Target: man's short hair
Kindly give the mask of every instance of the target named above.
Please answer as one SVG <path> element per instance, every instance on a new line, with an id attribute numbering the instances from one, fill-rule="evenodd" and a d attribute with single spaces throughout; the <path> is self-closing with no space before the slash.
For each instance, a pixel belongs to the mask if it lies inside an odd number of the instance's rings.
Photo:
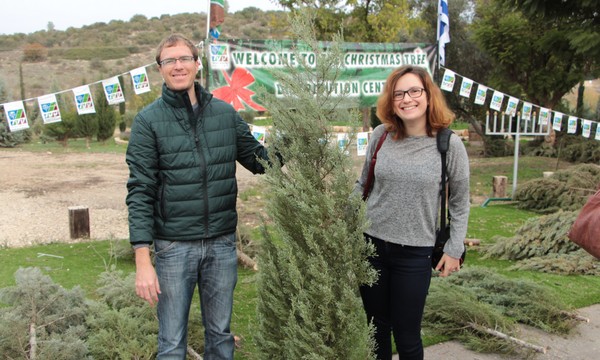
<path id="1" fill-rule="evenodd" d="M 198 49 L 189 39 L 184 36 L 180 34 L 172 34 L 167 37 L 161 41 L 157 48 L 156 52 L 156 56 L 155 58 L 158 65 L 160 65 L 161 60 L 160 58 L 162 50 L 165 48 L 177 46 L 178 44 L 182 44 L 188 47 L 191 51 L 193 56 L 194 56 L 194 60 L 198 60 Z"/>

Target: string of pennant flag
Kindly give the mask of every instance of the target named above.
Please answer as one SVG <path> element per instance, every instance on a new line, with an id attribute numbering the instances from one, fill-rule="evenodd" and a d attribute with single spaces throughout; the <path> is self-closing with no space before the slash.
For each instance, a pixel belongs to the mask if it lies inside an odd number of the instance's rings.
<path id="1" fill-rule="evenodd" d="M 146 69 L 151 63 L 119 75 L 78 87 L 34 98 L 0 104 L 4 109 L 9 127 L 11 132 L 27 129 L 29 125 L 24 103 L 37 100 L 41 117 L 44 125 L 61 121 L 61 112 L 56 98 L 57 94 L 72 92 L 78 115 L 95 113 L 94 99 L 90 89 L 90 85 L 101 83 L 106 100 L 111 106 L 124 102 L 125 98 L 122 85 L 118 79 L 126 74 L 130 75 L 135 94 L 140 95 L 150 91 L 150 83 Z M 537 114 L 537 121 L 542 125 L 552 124 L 552 128 L 556 131 L 563 131 L 562 124 L 563 118 L 567 115 L 567 133 L 576 134 L 581 119 L 581 135 L 586 138 L 590 138 L 594 134 L 594 139 L 600 141 L 600 127 L 598 122 L 569 115 L 525 101 L 478 83 L 447 68 L 443 67 L 444 73 L 440 87 L 444 91 L 452 92 L 462 77 L 459 90 L 459 95 L 467 98 L 471 97 L 472 91 L 476 86 L 474 104 L 485 105 L 487 101 L 488 92 L 492 91 L 492 96 L 489 102 L 489 106 L 491 110 L 513 116 L 518 112 L 522 119 L 529 120 Z M 357 133 L 357 150 L 358 156 L 364 156 L 368 142 L 368 133 Z M 348 138 L 343 134 L 339 134 L 337 141 L 340 149 L 347 149 Z M 264 138 L 265 132 L 258 128 L 253 132 L 257 139 Z M 508 98 L 504 107 L 504 98 Z M 521 111 L 517 110 L 521 104 Z"/>
<path id="2" fill-rule="evenodd" d="M 594 133 L 594 139 L 600 141 L 600 127 L 596 121 L 580 118 L 576 116 L 566 114 L 531 103 L 503 93 L 499 91 L 478 83 L 447 68 L 443 67 L 444 73 L 440 87 L 443 91 L 452 92 L 460 77 L 462 81 L 458 90 L 460 96 L 467 98 L 471 97 L 472 90 L 477 86 L 475 93 L 474 103 L 478 105 L 482 105 L 486 104 L 488 92 L 492 91 L 492 96 L 489 102 L 489 106 L 491 110 L 503 113 L 512 116 L 516 116 L 518 112 L 522 119 L 529 120 L 537 113 L 538 121 L 541 125 L 547 125 L 551 121 L 553 130 L 558 131 L 563 131 L 562 125 L 564 117 L 567 116 L 567 133 L 576 135 L 580 119 L 581 121 L 581 135 L 586 138 L 591 138 L 592 133 Z M 503 108 L 504 98 L 508 98 L 504 107 Z M 533 109 L 538 108 L 537 112 Z M 519 112 L 519 104 L 521 107 Z M 591 130 L 595 127 L 595 131 Z"/>
<path id="3" fill-rule="evenodd" d="M 109 105 L 114 105 L 125 102 L 125 98 L 122 85 L 119 80 L 119 77 L 129 74 L 131 77 L 134 93 L 138 95 L 151 91 L 150 84 L 146 68 L 152 63 L 132 70 L 128 72 L 106 79 L 70 89 L 48 94 L 38 97 L 0 104 L 4 109 L 10 132 L 24 130 L 29 128 L 29 123 L 25 109 L 24 102 L 37 100 L 41 117 L 44 124 L 56 123 L 61 121 L 61 112 L 55 95 L 72 91 L 73 97 L 78 115 L 91 114 L 96 112 L 93 97 L 90 89 L 90 85 L 101 83 L 105 97 Z"/>

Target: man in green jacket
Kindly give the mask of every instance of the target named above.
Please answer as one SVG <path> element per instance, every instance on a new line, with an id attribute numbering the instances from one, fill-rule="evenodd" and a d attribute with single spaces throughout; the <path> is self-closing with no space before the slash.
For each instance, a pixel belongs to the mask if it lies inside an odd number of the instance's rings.
<path id="1" fill-rule="evenodd" d="M 130 241 L 135 250 L 136 272 L 136 294 L 154 307 L 156 303 L 159 323 L 157 359 L 185 359 L 187 348 L 187 327 L 190 304 L 196 285 L 199 287 L 202 319 L 205 330 L 205 359 L 233 359 L 234 338 L 230 331 L 234 289 L 237 279 L 237 261 L 235 235 L 237 223 L 236 201 L 237 195 L 236 160 L 253 173 L 263 173 L 264 169 L 258 159 L 268 160 L 267 151 L 251 134 L 247 125 L 230 105 L 213 97 L 194 80 L 199 68 L 198 50 L 190 40 L 178 34 L 168 36 L 159 44 L 156 54 L 158 69 L 164 80 L 161 97 L 138 113 L 133 124 L 126 157 L 130 175 L 127 183 Z M 153 243 L 155 251 L 155 267 L 151 264 L 150 247 Z"/>

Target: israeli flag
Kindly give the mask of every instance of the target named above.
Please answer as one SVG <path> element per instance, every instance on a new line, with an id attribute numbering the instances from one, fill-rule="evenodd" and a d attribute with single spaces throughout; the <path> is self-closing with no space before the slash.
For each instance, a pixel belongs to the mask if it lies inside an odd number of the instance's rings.
<path id="1" fill-rule="evenodd" d="M 450 43 L 449 26 L 449 21 L 448 0 L 440 0 L 438 10 L 438 47 L 439 59 L 440 65 L 445 66 L 445 44 Z"/>

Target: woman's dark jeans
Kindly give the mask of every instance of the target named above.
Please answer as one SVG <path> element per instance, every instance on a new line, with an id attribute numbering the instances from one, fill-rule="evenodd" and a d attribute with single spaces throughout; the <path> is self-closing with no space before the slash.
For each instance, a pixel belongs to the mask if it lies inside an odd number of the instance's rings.
<path id="1" fill-rule="evenodd" d="M 421 338 L 421 322 L 432 273 L 431 262 L 432 247 L 421 247 L 405 246 L 384 241 L 365 234 L 366 239 L 375 245 L 376 254 L 368 260 L 379 273 L 378 281 L 371 286 L 361 286 L 360 291 L 367 317 L 375 326 L 376 355 L 378 360 L 388 360 L 392 358 L 391 334 L 393 334 L 400 360 L 423 359 L 424 354 Z"/>

